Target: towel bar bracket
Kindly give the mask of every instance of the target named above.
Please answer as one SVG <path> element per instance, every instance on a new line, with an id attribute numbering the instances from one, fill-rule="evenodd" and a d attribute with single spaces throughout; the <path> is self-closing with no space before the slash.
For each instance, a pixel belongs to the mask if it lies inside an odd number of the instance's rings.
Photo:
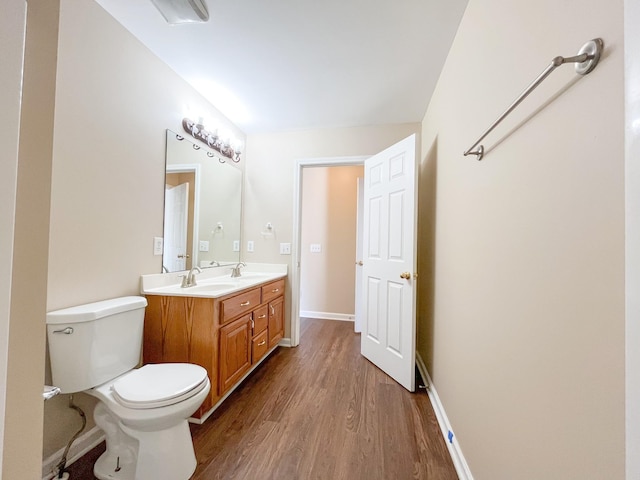
<path id="1" fill-rule="evenodd" d="M 575 63 L 575 70 L 577 74 L 585 75 L 591 72 L 597 66 L 604 45 L 602 39 L 596 38 L 588 42 L 582 46 L 577 55 L 570 57 L 556 56 L 546 68 L 520 95 L 505 111 L 481 136 L 463 155 L 475 155 L 478 161 L 482 160 L 485 152 L 483 145 L 479 145 L 482 140 L 500 123 L 536 88 L 558 67 L 567 63 Z M 477 146 L 477 150 L 472 150 Z"/>

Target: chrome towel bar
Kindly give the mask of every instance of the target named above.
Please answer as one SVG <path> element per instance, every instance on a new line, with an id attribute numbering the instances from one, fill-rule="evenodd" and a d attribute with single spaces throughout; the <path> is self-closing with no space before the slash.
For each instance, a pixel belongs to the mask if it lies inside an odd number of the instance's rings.
<path id="1" fill-rule="evenodd" d="M 506 110 L 481 136 L 470 148 L 463 153 L 464 156 L 471 155 L 476 155 L 478 161 L 482 160 L 484 153 L 484 148 L 481 144 L 476 150 L 472 150 L 500 123 L 536 88 L 558 67 L 567 63 L 575 63 L 575 69 L 577 74 L 585 75 L 591 72 L 596 66 L 599 60 L 604 45 L 602 39 L 596 38 L 586 43 L 580 50 L 577 55 L 570 57 L 565 57 L 559 56 L 555 57 L 542 73 L 534 80 Z"/>

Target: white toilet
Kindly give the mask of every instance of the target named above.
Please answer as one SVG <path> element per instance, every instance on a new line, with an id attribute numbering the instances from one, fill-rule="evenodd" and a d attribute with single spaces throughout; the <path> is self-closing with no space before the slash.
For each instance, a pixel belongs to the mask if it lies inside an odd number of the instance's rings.
<path id="1" fill-rule="evenodd" d="M 133 296 L 108 300 L 51 312 L 47 314 L 47 329 L 53 384 L 61 389 L 61 393 L 85 392 L 99 399 L 93 415 L 97 424 L 106 434 L 106 451 L 95 464 L 94 473 L 98 479 L 155 480 L 186 480 L 195 472 L 196 460 L 187 420 L 197 409 L 210 391 L 210 383 L 205 369 L 197 365 L 183 363 L 151 364 L 136 369 L 140 359 L 146 298 Z"/>

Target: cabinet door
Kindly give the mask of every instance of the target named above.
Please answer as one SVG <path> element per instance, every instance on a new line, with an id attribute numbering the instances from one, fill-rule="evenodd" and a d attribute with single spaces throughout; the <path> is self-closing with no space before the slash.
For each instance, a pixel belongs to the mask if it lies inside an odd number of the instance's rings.
<path id="1" fill-rule="evenodd" d="M 220 351 L 219 374 L 219 394 L 221 395 L 238 381 L 251 366 L 251 315 L 248 314 L 235 321 L 220 328 Z"/>
<path id="2" fill-rule="evenodd" d="M 284 332 L 284 297 L 279 297 L 272 301 L 268 304 L 269 334 L 269 348 L 275 346 L 283 338 Z"/>

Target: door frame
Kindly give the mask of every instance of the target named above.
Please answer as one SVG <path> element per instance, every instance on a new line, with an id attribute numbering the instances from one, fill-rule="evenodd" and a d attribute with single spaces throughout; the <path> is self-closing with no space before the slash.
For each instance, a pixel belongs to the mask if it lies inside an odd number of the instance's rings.
<path id="1" fill-rule="evenodd" d="M 300 273 L 301 239 L 302 191 L 302 177 L 304 168 L 317 167 L 354 166 L 364 165 L 364 161 L 371 156 L 368 155 L 364 156 L 346 156 L 302 159 L 296 160 L 294 169 L 293 208 L 292 253 L 290 278 L 291 286 L 291 328 L 290 339 L 292 347 L 298 346 L 300 342 Z"/>

